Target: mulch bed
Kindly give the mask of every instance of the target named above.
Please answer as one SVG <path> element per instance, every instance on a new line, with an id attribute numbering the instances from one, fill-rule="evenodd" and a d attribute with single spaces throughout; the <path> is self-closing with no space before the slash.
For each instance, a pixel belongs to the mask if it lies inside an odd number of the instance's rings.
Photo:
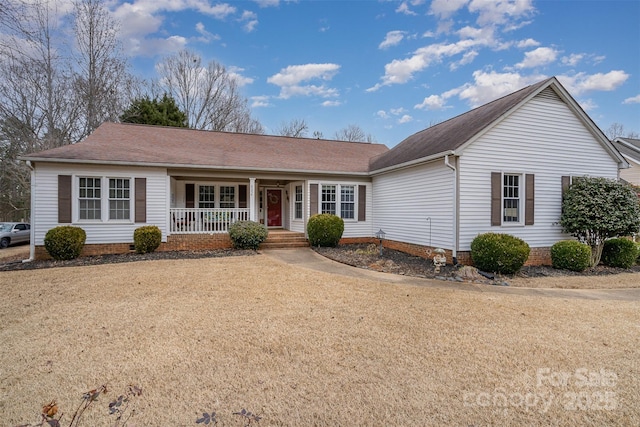
<path id="1" fill-rule="evenodd" d="M 403 252 L 385 248 L 381 257 L 377 245 L 355 244 L 353 245 L 342 245 L 335 248 L 313 248 L 316 252 L 333 260 L 349 265 L 361 268 L 404 275 L 437 279 L 456 277 L 460 267 L 448 264 L 436 274 L 432 260 L 410 255 Z M 640 272 L 640 265 L 636 265 L 629 269 L 615 268 L 601 265 L 596 267 L 587 269 L 582 272 L 555 269 L 550 266 L 525 266 L 514 276 L 519 277 L 552 277 L 575 276 L 597 276 L 624 273 Z"/>
<path id="2" fill-rule="evenodd" d="M 132 253 L 82 257 L 70 260 L 63 261 L 49 260 L 39 260 L 23 263 L 21 259 L 13 259 L 7 258 L 0 261 L 0 271 L 27 270 L 61 267 L 80 266 L 107 264 L 130 262 L 153 260 L 197 259 L 200 258 L 212 258 L 234 256 L 256 255 L 257 251 L 247 250 L 225 249 L 219 249 L 217 250 L 185 251 L 163 251 L 144 254 Z"/>
<path id="3" fill-rule="evenodd" d="M 378 245 L 354 244 L 352 245 L 342 245 L 335 248 L 312 248 L 318 253 L 328 258 L 352 266 L 377 271 L 417 277 L 437 279 L 452 279 L 457 276 L 460 266 L 447 265 L 441 268 L 440 272 L 436 274 L 433 260 L 411 255 L 400 251 L 385 248 L 381 257 Z M 254 255 L 258 252 L 250 250 L 219 249 L 217 250 L 185 251 L 166 251 L 143 254 L 132 253 L 82 257 L 68 261 L 41 260 L 23 263 L 22 256 L 15 258 L 7 258 L 0 260 L 0 271 L 27 270 L 61 267 L 94 265 L 153 260 L 191 259 Z M 594 268 L 589 268 L 582 272 L 555 269 L 549 266 L 525 266 L 517 273 L 516 277 L 552 277 L 575 276 L 598 276 L 623 273 L 640 272 L 640 264 L 629 269 L 613 268 L 600 265 Z M 497 276 L 496 280 L 502 279 Z"/>

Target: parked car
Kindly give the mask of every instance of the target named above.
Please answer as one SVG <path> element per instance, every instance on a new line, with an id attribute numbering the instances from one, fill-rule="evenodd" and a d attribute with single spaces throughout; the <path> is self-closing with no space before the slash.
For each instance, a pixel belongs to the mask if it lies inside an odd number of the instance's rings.
<path id="1" fill-rule="evenodd" d="M 30 242 L 30 224 L 18 222 L 2 222 L 0 225 L 0 249 L 7 248 L 11 244 L 26 242 Z"/>

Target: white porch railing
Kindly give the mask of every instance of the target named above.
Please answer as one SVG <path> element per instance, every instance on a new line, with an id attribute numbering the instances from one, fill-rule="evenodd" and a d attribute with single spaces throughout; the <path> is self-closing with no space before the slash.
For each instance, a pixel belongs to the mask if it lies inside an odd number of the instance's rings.
<path id="1" fill-rule="evenodd" d="M 192 234 L 215 233 L 223 233 L 227 232 L 230 225 L 235 222 L 249 220 L 249 209 L 238 209 L 240 208 L 226 209 L 221 208 L 211 209 L 183 208 L 170 208 L 170 234 Z"/>

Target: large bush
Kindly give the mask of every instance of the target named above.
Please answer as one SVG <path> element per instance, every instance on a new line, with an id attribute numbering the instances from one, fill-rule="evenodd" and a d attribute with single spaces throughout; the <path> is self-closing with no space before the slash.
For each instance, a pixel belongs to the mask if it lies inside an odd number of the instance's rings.
<path id="1" fill-rule="evenodd" d="M 554 268 L 575 271 L 583 271 L 590 265 L 591 249 L 587 244 L 574 240 L 565 240 L 555 243 L 551 248 L 551 255 L 552 265 Z"/>
<path id="2" fill-rule="evenodd" d="M 153 252 L 161 245 L 162 234 L 160 228 L 154 225 L 150 225 L 148 226 L 143 226 L 135 229 L 133 238 L 135 251 L 140 254 Z"/>
<path id="3" fill-rule="evenodd" d="M 601 260 L 603 264 L 611 267 L 628 268 L 635 264 L 638 254 L 636 244 L 631 240 L 623 238 L 616 238 L 605 241 Z"/>
<path id="4" fill-rule="evenodd" d="M 341 238 L 344 231 L 344 223 L 343 219 L 335 215 L 329 214 L 317 214 L 310 217 L 307 226 L 307 232 L 309 241 L 312 246 L 333 247 L 337 246 Z"/>
<path id="5" fill-rule="evenodd" d="M 599 263 L 606 240 L 615 237 L 635 235 L 640 229 L 640 205 L 636 192 L 629 186 L 610 179 L 589 177 L 574 178 L 571 187 L 564 192 L 560 224 L 565 232 L 571 234 L 580 241 L 589 245 L 592 250 L 590 265 L 595 266 Z"/>
<path id="6" fill-rule="evenodd" d="M 524 264 L 528 258 L 530 252 L 530 248 L 528 244 L 522 240 L 512 235 L 497 233 L 486 233 L 476 236 L 471 244 L 471 254 L 474 264 L 478 269 L 486 271 L 504 274 L 513 274 L 519 270 Z"/>
<path id="7" fill-rule="evenodd" d="M 59 226 L 49 230 L 46 234 L 44 240 L 44 244 L 45 248 L 51 257 L 56 260 L 68 260 L 77 258 L 80 254 L 84 246 L 86 239 L 86 233 L 82 228 L 71 226 Z"/>
<path id="8" fill-rule="evenodd" d="M 229 228 L 229 234 L 234 248 L 239 249 L 248 249 L 257 250 L 261 244 L 268 238 L 268 229 L 263 225 L 253 221 L 239 221 L 232 224 Z"/>

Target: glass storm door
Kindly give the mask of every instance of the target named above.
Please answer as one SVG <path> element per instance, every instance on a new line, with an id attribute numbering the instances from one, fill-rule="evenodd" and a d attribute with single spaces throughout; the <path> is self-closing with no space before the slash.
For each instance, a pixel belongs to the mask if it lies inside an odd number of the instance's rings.
<path id="1" fill-rule="evenodd" d="M 266 193 L 267 203 L 267 227 L 282 227 L 282 205 L 281 201 L 282 189 L 267 189 Z"/>

